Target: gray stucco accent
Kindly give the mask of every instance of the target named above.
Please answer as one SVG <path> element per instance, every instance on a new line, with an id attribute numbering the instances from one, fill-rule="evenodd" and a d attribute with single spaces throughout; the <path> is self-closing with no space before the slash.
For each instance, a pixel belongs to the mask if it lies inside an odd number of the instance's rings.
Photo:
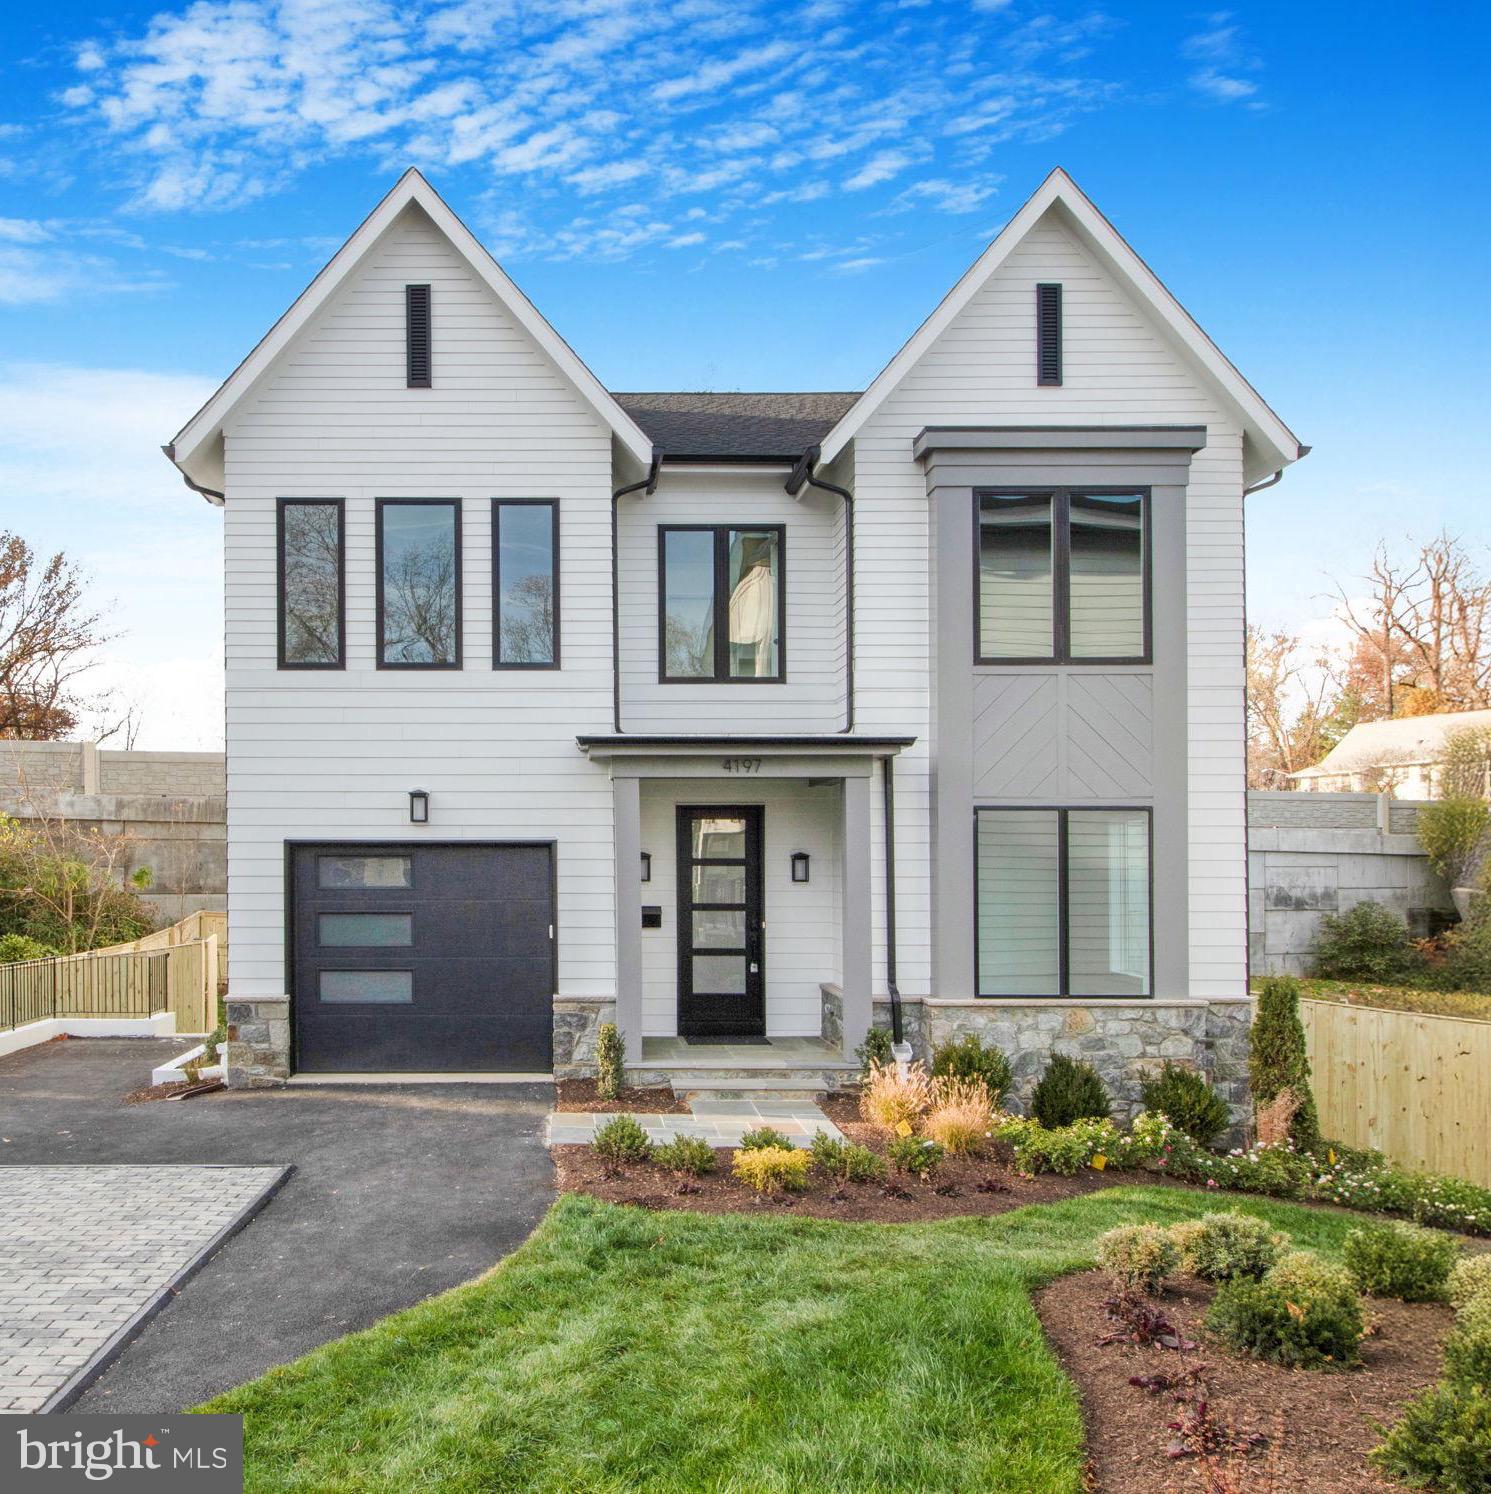
<path id="1" fill-rule="evenodd" d="M 1130 452 L 1067 448 L 1067 436 L 1046 430 L 1050 450 L 930 447 L 925 465 L 934 529 L 932 748 L 937 773 L 933 797 L 933 987 L 939 998 L 961 1000 L 975 997 L 974 810 L 978 805 L 1152 805 L 1154 995 L 1182 997 L 1189 992 L 1186 592 L 1186 490 L 1191 446 Z M 975 614 L 972 493 L 977 488 L 1027 486 L 1145 487 L 1151 491 L 1152 665 L 976 665 L 973 661 Z M 979 796 L 973 787 L 990 769 L 975 747 L 975 695 L 982 681 L 1015 674 L 1055 681 L 1062 712 L 1071 681 L 1140 676 L 1151 684 L 1152 730 L 1145 793 L 1095 793 L 1071 775 L 1069 731 L 1061 717 L 1049 749 L 1058 766 L 1054 789 Z"/>
<path id="2" fill-rule="evenodd" d="M 1049 451 L 1058 447 L 1066 450 L 1091 449 L 1122 451 L 1199 450 L 1205 446 L 1207 435 L 1205 426 L 996 426 L 974 427 L 940 426 L 924 428 L 915 439 L 913 453 L 918 460 L 931 452 L 950 448 L 980 452 L 1017 449 Z"/>
<path id="3" fill-rule="evenodd" d="M 614 817 L 617 987 L 615 1020 L 629 1052 L 640 1055 L 643 1031 L 643 1004 L 640 855 L 641 849 L 640 784 L 636 776 L 614 776 L 612 781 Z"/>

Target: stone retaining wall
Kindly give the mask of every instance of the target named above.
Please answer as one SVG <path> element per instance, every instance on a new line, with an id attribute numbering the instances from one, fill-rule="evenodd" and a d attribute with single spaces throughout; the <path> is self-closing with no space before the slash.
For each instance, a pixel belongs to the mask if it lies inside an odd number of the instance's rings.
<path id="1" fill-rule="evenodd" d="M 595 1076 L 597 1036 L 599 1025 L 616 1020 L 615 999 L 599 997 L 592 998 L 558 997 L 554 1003 L 553 1032 L 553 1070 L 556 1078 L 591 1078 Z"/>
<path id="2" fill-rule="evenodd" d="M 234 1088 L 261 1088 L 282 1085 L 288 1079 L 290 1070 L 290 1017 L 288 997 L 235 998 L 230 995 L 226 1003 L 227 1041 L 224 1047 L 227 1084 Z"/>

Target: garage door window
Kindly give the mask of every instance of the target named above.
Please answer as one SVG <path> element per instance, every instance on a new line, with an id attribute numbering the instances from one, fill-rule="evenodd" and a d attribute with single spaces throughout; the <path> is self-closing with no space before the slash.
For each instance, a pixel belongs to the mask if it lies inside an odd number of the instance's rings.
<path id="1" fill-rule="evenodd" d="M 318 886 L 325 890 L 355 889 L 412 888 L 412 858 L 405 856 L 364 856 L 324 855 L 318 858 Z"/>
<path id="2" fill-rule="evenodd" d="M 322 1002 L 338 1004 L 408 1004 L 413 1002 L 413 971 L 402 970 L 380 971 L 347 971 L 325 970 L 319 974 L 318 994 Z"/>
<path id="3" fill-rule="evenodd" d="M 321 913 L 318 922 L 318 942 L 323 947 L 407 947 L 413 944 L 413 915 L 409 913 Z"/>

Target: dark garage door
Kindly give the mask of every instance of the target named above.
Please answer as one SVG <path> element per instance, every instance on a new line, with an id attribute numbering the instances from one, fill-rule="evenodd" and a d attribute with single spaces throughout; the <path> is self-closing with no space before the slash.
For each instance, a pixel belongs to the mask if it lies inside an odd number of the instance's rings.
<path id="1" fill-rule="evenodd" d="M 551 1068 L 554 976 L 552 849 L 546 845 L 390 845 L 302 845 L 293 847 L 291 869 L 293 992 L 297 1067 L 305 1072 L 464 1071 L 548 1072 Z"/>

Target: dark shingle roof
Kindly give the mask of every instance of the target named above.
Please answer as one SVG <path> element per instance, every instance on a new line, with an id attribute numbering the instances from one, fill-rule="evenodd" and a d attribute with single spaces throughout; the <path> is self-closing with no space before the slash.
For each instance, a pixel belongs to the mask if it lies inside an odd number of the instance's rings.
<path id="1" fill-rule="evenodd" d="M 796 460 L 810 446 L 819 442 L 860 396 L 855 392 L 731 393 L 647 392 L 615 394 L 616 400 L 669 459 L 694 458 L 774 459 Z"/>

